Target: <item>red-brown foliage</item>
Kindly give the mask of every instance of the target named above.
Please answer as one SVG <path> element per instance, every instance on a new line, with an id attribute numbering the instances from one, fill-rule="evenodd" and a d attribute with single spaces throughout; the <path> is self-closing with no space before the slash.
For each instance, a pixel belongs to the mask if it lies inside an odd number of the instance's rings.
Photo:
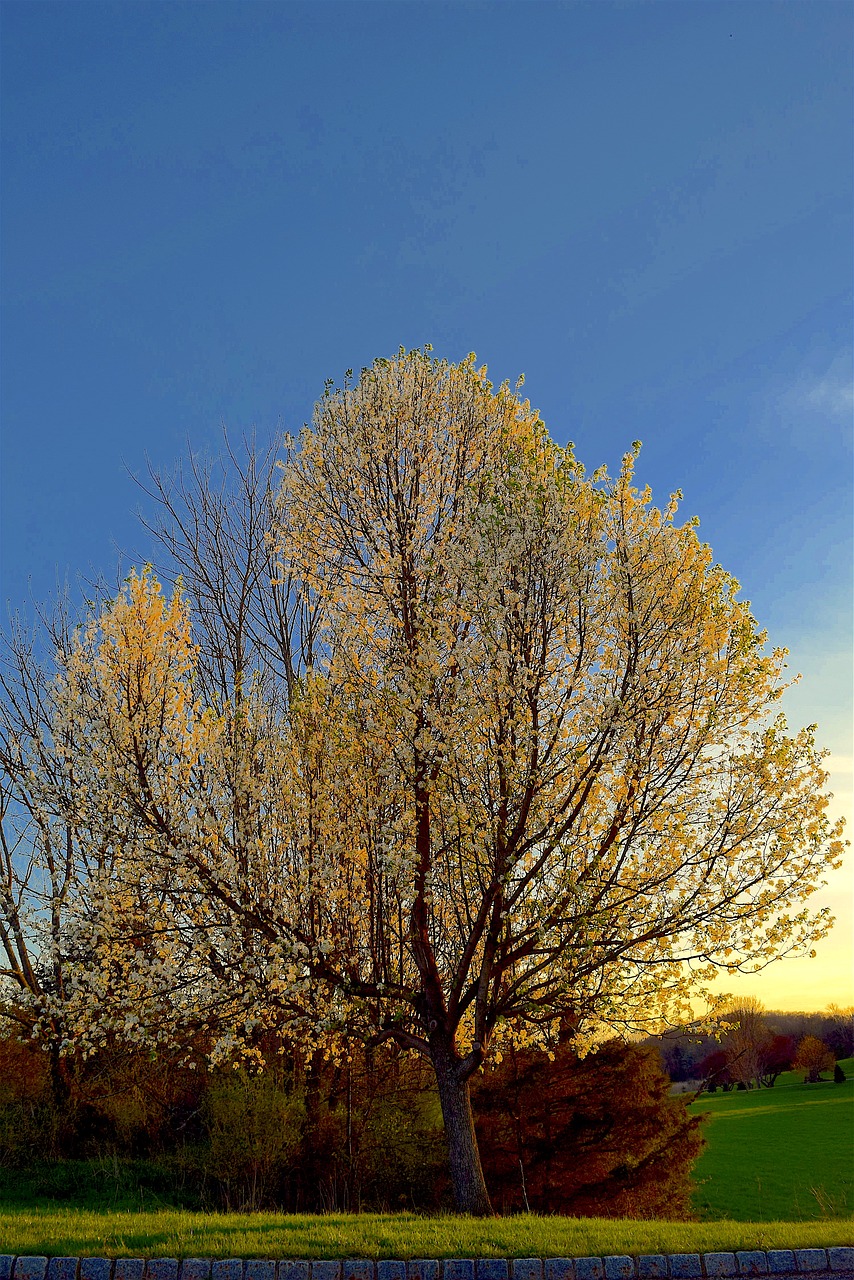
<path id="1" fill-rule="evenodd" d="M 49 1088 L 49 1056 L 35 1043 L 22 1041 L 14 1037 L 0 1038 L 0 1090 L 7 1099 L 19 1101 L 41 1097 Z"/>
<path id="2" fill-rule="evenodd" d="M 484 1170 L 496 1209 L 608 1216 L 690 1218 L 691 1168 L 703 1145 L 698 1118 L 689 1115 L 684 1098 L 668 1094 L 669 1083 L 656 1052 L 642 1046 L 613 1041 L 580 1062 L 565 1045 L 558 1048 L 554 1061 L 530 1052 L 509 1052 L 504 1061 L 475 1084 L 473 1098 Z"/>

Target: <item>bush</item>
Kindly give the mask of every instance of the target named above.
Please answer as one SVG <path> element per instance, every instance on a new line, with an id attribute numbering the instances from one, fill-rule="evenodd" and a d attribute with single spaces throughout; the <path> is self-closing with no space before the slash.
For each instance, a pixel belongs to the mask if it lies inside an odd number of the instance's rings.
<path id="1" fill-rule="evenodd" d="M 566 1044 L 559 1047 L 552 1062 L 541 1054 L 511 1050 L 502 1063 L 474 1084 L 473 1100 L 485 1174 L 495 1206 L 504 1212 L 525 1210 L 586 1216 L 690 1218 L 691 1168 L 703 1145 L 699 1118 L 690 1116 L 683 1098 L 669 1095 L 669 1083 L 654 1049 L 614 1041 L 580 1061 Z"/>
<path id="2" fill-rule="evenodd" d="M 204 1099 L 204 1111 L 209 1143 L 203 1166 L 222 1188 L 226 1209 L 255 1210 L 267 1205 L 299 1145 L 305 1118 L 303 1097 L 288 1092 L 268 1074 L 252 1076 L 239 1072 L 211 1084 Z"/>
<path id="3" fill-rule="evenodd" d="M 432 1212 L 450 1207 L 449 1180 L 441 1113 L 432 1075 L 425 1063 L 384 1049 L 336 1066 L 318 1056 L 310 1062 L 269 1049 L 266 1073 L 192 1071 L 167 1053 L 157 1058 L 115 1044 L 88 1061 L 68 1064 L 68 1096 L 63 1108 L 54 1099 L 50 1056 L 31 1044 L 0 1040 L 0 1200 L 30 1204 L 41 1199 L 133 1209 L 162 1205 L 212 1209 L 278 1209 L 291 1212 L 397 1210 Z M 688 1214 L 689 1170 L 702 1142 L 682 1099 L 667 1096 L 668 1084 L 655 1050 L 613 1043 L 580 1063 L 564 1044 L 552 1064 L 542 1055 L 514 1053 L 472 1086 L 486 1175 L 497 1208 L 642 1216 Z"/>
<path id="4" fill-rule="evenodd" d="M 445 1138 L 439 1103 L 431 1070 L 421 1060 L 386 1053 L 355 1075 L 348 1155 L 350 1174 L 348 1207 L 357 1209 L 366 1204 L 377 1210 L 412 1210 L 433 1211 L 451 1206 Z"/>
<path id="5" fill-rule="evenodd" d="M 834 1082 L 838 1083 L 842 1083 L 846 1081 L 846 1077 L 844 1072 L 839 1063 L 836 1063 L 834 1067 Z"/>

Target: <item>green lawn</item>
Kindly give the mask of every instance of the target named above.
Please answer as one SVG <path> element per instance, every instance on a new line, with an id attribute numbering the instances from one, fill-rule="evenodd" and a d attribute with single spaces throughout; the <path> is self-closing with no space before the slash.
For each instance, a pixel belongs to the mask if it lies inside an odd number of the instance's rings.
<path id="1" fill-rule="evenodd" d="M 407 1214 L 302 1216 L 205 1214 L 168 1210 L 152 1213 L 127 1213 L 37 1209 L 0 1212 L 0 1253 L 53 1255 L 274 1257 L 391 1257 L 570 1256 L 709 1251 L 720 1249 L 827 1246 L 853 1243 L 851 1222 L 773 1223 L 751 1224 L 734 1222 L 686 1223 L 523 1216 L 483 1221 L 452 1216 L 427 1218 Z"/>
<path id="2" fill-rule="evenodd" d="M 841 1064 L 848 1078 L 842 1085 L 829 1081 L 805 1086 L 801 1076 L 786 1072 L 773 1088 L 702 1096 L 694 1107 L 710 1114 L 704 1131 L 708 1144 L 694 1170 L 699 1187 L 694 1200 L 700 1218 L 760 1222 L 784 1219 L 803 1221 L 854 1216 L 854 1059 Z"/>

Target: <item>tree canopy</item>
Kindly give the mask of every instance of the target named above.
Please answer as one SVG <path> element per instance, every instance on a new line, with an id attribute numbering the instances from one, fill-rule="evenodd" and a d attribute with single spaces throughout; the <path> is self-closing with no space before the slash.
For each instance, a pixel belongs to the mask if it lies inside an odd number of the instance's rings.
<path id="1" fill-rule="evenodd" d="M 72 927 L 77 948 L 98 959 L 74 979 L 76 1035 L 102 1036 L 109 1024 L 154 1040 L 186 1021 L 208 1028 L 215 1057 L 252 1051 L 253 1037 L 275 1030 L 331 1052 L 345 1052 L 348 1037 L 391 1042 L 428 1058 L 437 1076 L 458 1207 L 489 1212 L 469 1104 L 468 1079 L 503 1044 L 548 1046 L 569 1025 L 580 1049 L 611 1031 L 647 1028 L 679 1018 L 716 971 L 760 967 L 783 952 L 806 949 L 831 926 L 827 913 L 803 905 L 844 847 L 826 815 L 826 777 L 812 727 L 792 734 L 778 713 L 786 651 L 772 648 L 692 521 L 678 523 L 678 493 L 661 510 L 633 480 L 639 445 L 627 452 L 617 475 L 587 474 L 570 447 L 559 448 L 518 388 L 492 387 L 472 356 L 458 364 L 403 350 L 326 392 L 298 441 L 286 442 L 279 488 L 251 466 L 237 472 L 235 494 L 218 508 L 207 485 L 155 486 L 165 514 L 160 536 L 185 575 L 168 594 L 151 568 L 134 574 L 61 652 L 53 703 L 53 742 L 75 742 L 73 824 L 82 849 L 100 848 Z"/>

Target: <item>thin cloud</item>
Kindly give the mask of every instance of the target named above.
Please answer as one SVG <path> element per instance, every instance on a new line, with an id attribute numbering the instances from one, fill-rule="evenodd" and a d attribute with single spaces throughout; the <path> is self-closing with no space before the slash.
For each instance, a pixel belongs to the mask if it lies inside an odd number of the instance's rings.
<path id="1" fill-rule="evenodd" d="M 781 407 L 788 411 L 786 416 L 797 414 L 808 415 L 811 419 L 819 418 L 849 424 L 854 410 L 854 381 L 852 377 L 850 356 L 846 353 L 837 355 L 821 376 L 804 375 L 783 395 Z"/>

